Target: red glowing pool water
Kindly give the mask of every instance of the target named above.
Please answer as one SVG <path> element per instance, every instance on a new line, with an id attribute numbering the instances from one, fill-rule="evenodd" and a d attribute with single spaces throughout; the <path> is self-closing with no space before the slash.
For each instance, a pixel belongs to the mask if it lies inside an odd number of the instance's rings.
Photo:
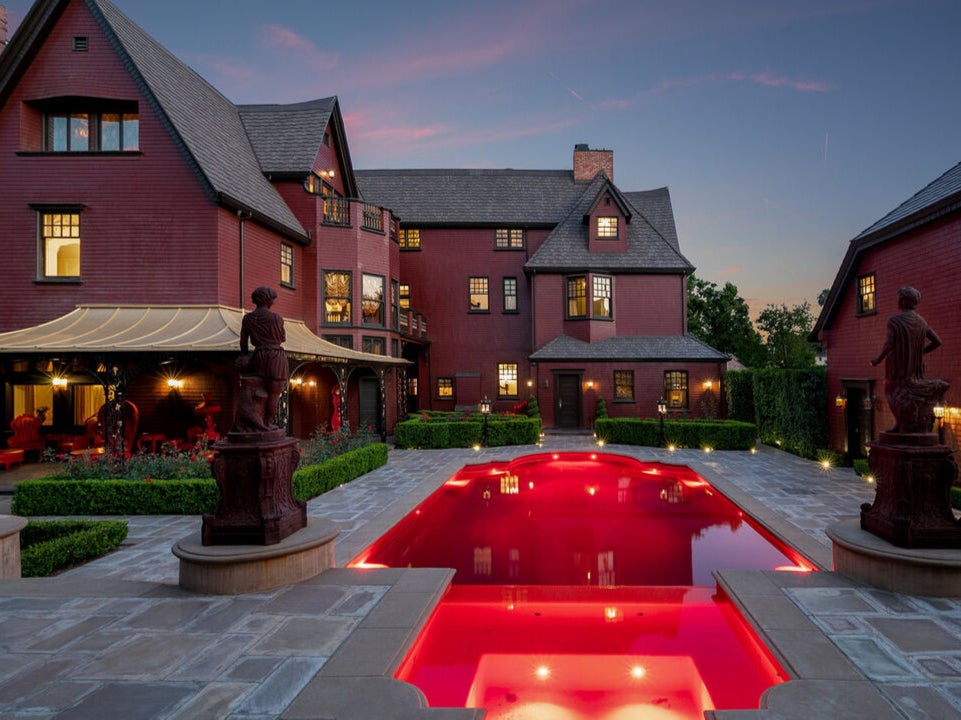
<path id="1" fill-rule="evenodd" d="M 350 566 L 455 567 L 454 582 L 395 676 L 420 687 L 433 707 L 487 707 L 489 719 L 550 718 L 554 720 L 649 718 L 660 720 L 701 717 L 705 709 L 757 708 L 762 691 L 787 677 L 727 600 L 717 594 L 711 571 L 718 569 L 811 569 L 798 554 L 775 542 L 691 469 L 603 453 L 561 453 L 529 456 L 512 461 L 465 467 L 360 556 Z"/>

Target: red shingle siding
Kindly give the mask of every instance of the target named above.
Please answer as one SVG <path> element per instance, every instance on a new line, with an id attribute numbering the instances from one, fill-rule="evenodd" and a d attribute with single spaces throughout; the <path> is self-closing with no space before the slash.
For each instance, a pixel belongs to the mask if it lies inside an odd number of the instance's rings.
<path id="1" fill-rule="evenodd" d="M 869 360 L 878 354 L 885 340 L 887 318 L 897 312 L 897 293 L 900 286 L 911 285 L 921 292 L 921 303 L 918 310 L 943 341 L 943 346 L 925 357 L 925 376 L 947 379 L 953 385 L 946 397 L 950 406 L 961 406 L 961 303 L 955 289 L 961 269 L 961 216 L 955 215 L 864 252 L 832 322 L 821 334 L 827 340 L 830 445 L 834 451 L 843 451 L 845 443 L 844 413 L 833 402 L 842 389 L 841 379 L 868 379 L 874 382 L 874 437 L 894 423 L 884 395 L 884 366 L 870 367 Z M 877 314 L 860 317 L 856 315 L 856 276 L 875 272 Z"/>

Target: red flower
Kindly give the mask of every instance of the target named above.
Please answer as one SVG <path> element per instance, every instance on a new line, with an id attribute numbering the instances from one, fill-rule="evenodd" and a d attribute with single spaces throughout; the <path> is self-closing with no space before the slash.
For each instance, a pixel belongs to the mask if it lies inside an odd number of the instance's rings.
<path id="1" fill-rule="evenodd" d="M 145 482 L 150 483 L 152 482 L 152 478 L 148 477 L 145 480 Z"/>

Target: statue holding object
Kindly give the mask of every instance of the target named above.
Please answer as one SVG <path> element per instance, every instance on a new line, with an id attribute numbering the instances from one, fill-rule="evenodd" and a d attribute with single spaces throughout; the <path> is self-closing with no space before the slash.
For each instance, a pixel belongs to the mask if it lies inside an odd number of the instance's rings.
<path id="1" fill-rule="evenodd" d="M 241 355 L 235 363 L 241 374 L 241 385 L 233 433 L 256 433 L 273 432 L 280 429 L 273 423 L 276 415 L 280 397 L 286 386 L 288 374 L 288 363 L 283 345 L 286 335 L 283 318 L 270 309 L 277 297 L 276 291 L 268 287 L 259 287 L 251 294 L 256 309 L 243 317 L 240 336 Z M 250 352 L 251 343 L 255 349 Z"/>

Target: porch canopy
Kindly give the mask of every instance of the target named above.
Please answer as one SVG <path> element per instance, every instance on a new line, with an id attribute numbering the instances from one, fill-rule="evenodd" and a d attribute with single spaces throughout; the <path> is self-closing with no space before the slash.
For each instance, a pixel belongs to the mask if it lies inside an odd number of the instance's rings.
<path id="1" fill-rule="evenodd" d="M 135 305 L 81 305 L 68 314 L 40 325 L 0 334 L 0 354 L 103 353 L 130 354 L 191 352 L 238 353 L 243 310 L 224 306 L 196 305 L 161 306 Z M 345 348 L 321 339 L 310 331 L 303 321 L 285 318 L 286 340 L 284 347 L 288 354 L 297 358 L 333 364 L 360 365 L 381 367 L 410 365 L 409 361 Z"/>

